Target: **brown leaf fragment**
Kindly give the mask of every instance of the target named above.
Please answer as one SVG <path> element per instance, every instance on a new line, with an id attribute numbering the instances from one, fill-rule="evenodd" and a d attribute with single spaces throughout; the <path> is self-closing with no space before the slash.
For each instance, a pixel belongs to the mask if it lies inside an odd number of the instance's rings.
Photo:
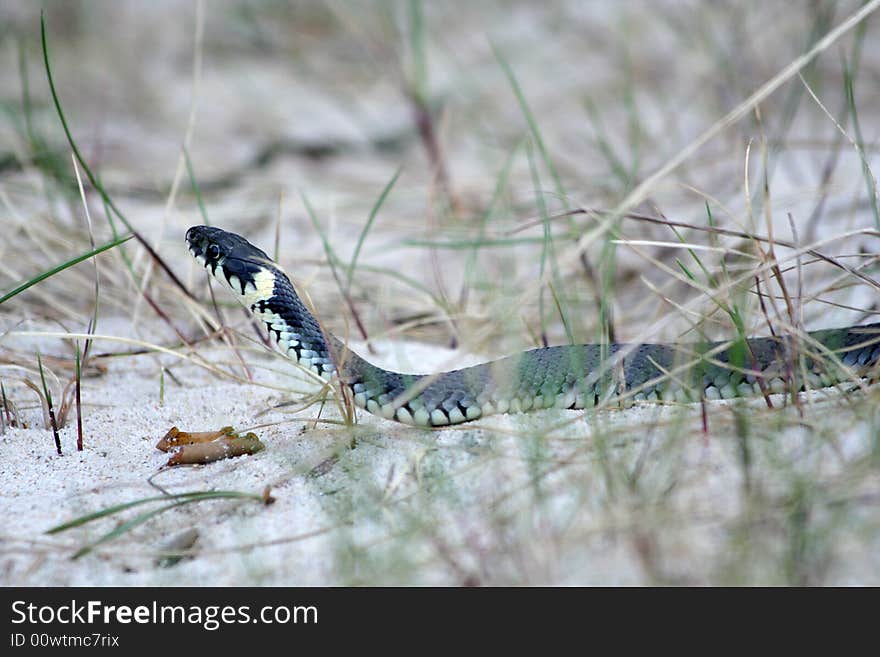
<path id="1" fill-rule="evenodd" d="M 172 427 L 160 441 L 156 444 L 156 448 L 164 452 L 168 452 L 180 446 L 211 442 L 223 436 L 230 436 L 235 434 L 234 429 L 230 426 L 226 426 L 217 431 L 197 432 L 185 432 L 181 431 L 176 427 Z"/>
<path id="2" fill-rule="evenodd" d="M 227 458 L 233 458 L 238 456 L 254 454 L 266 448 L 254 433 L 249 433 L 244 436 L 232 436 L 220 434 L 224 437 L 207 442 L 199 442 L 191 444 L 180 445 L 167 462 L 168 466 L 188 464 L 204 464 Z"/>

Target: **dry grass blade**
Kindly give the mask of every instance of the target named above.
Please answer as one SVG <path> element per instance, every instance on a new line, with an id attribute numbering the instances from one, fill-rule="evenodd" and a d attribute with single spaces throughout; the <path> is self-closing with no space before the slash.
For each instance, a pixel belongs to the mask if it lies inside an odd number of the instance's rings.
<path id="1" fill-rule="evenodd" d="M 683 228 L 724 236 L 735 237 L 762 243 L 769 243 L 769 238 L 756 234 L 713 226 L 705 226 L 635 213 L 624 213 L 621 218 L 630 219 L 672 227 Z M 806 254 L 832 265 L 880 290 L 880 282 L 833 257 L 824 254 L 810 247 L 803 247 L 792 242 L 776 239 L 775 244 Z M 880 235 L 877 231 L 870 229 L 858 229 L 829 239 L 828 241 L 838 240 L 855 235 Z M 561 216 L 572 214 L 599 215 L 607 215 L 610 211 L 579 208 L 565 213 Z M 520 226 L 517 231 L 525 228 Z"/>

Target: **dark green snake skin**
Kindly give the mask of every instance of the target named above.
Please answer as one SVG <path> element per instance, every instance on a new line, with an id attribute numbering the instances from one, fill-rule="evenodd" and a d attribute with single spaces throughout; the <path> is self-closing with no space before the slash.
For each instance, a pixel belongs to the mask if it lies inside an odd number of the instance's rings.
<path id="1" fill-rule="evenodd" d="M 282 351 L 300 365 L 329 380 L 335 373 L 350 391 L 356 405 L 382 417 L 420 426 L 442 426 L 475 420 L 486 415 L 546 408 L 581 409 L 612 400 L 615 404 L 654 400 L 699 401 L 824 387 L 869 376 L 880 357 L 880 324 L 812 331 L 800 342 L 770 336 L 732 343 L 575 345 L 536 349 L 480 365 L 432 375 L 400 374 L 372 365 L 354 353 L 335 337 L 323 334 L 316 319 L 304 306 L 286 275 L 268 256 L 241 237 L 218 228 L 197 226 L 188 230 L 186 240 L 191 253 L 239 298 L 267 326 Z"/>

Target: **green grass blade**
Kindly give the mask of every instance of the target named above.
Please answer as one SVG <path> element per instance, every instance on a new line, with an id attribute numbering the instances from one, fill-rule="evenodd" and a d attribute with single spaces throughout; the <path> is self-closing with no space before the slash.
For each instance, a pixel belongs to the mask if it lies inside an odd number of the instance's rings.
<path id="1" fill-rule="evenodd" d="M 128 521 L 118 526 L 109 532 L 103 535 L 96 540 L 79 549 L 72 557 L 74 560 L 86 555 L 96 547 L 102 544 L 110 541 L 126 533 L 132 529 L 142 524 L 165 511 L 187 503 L 187 501 L 178 501 L 143 513 Z"/>
<path id="2" fill-rule="evenodd" d="M 45 398 L 55 445 L 57 454 L 61 457 L 62 451 L 56 418 L 54 411 L 53 400 L 45 378 L 44 369 L 42 363 L 40 351 L 37 351 L 37 359 L 43 393 Z"/>
<path id="3" fill-rule="evenodd" d="M 120 512 L 138 506 L 155 502 L 171 500 L 192 500 L 196 501 L 204 499 L 229 498 L 236 498 L 262 500 L 261 496 L 255 494 L 245 493 L 238 491 L 224 491 L 193 491 L 171 495 L 162 495 L 144 498 L 125 503 L 112 506 L 77 518 L 46 530 L 45 534 L 56 534 Z"/>
<path id="4" fill-rule="evenodd" d="M 348 268 L 346 277 L 347 283 L 347 289 L 351 287 L 357 261 L 365 239 L 379 211 L 402 171 L 402 167 L 399 167 L 391 179 L 386 185 L 370 212 L 367 222 L 360 234 Z"/>
<path id="5" fill-rule="evenodd" d="M 853 66 L 845 62 L 844 69 L 844 77 L 845 93 L 848 110 L 852 121 L 856 145 L 868 191 L 869 202 L 873 213 L 876 228 L 880 231 L 880 203 L 878 203 L 878 193 L 877 184 L 865 153 L 865 144 L 855 100 L 854 80 L 856 72 Z M 857 29 L 857 34 L 864 32 L 864 22 Z M 854 59 L 858 62 L 858 55 L 854 53 Z M 860 39 L 857 43 L 861 43 Z"/>
<path id="6" fill-rule="evenodd" d="M 191 187 L 196 198 L 197 202 L 203 221 L 205 225 L 211 225 L 208 216 L 201 192 L 201 190 L 197 180 L 192 162 L 185 144 L 183 148 L 184 159 L 190 181 Z"/>
<path id="7" fill-rule="evenodd" d="M 535 118 L 525 98 L 524 94 L 512 69 L 499 48 L 493 42 L 492 49 L 494 54 L 510 84 L 542 159 L 551 175 L 558 195 L 567 209 L 566 195 L 558 172 L 550 156 Z"/>
<path id="8" fill-rule="evenodd" d="M 251 499 L 262 502 L 263 498 L 259 495 L 229 491 L 208 491 L 200 493 L 192 493 L 181 495 L 182 499 L 177 499 L 173 502 L 142 513 L 118 526 L 91 543 L 81 548 L 71 558 L 77 559 L 91 552 L 95 547 L 115 539 L 165 511 L 184 505 L 205 500 L 229 498 L 236 499 Z M 178 496 L 162 497 L 158 499 L 164 500 L 173 499 Z"/>
<path id="9" fill-rule="evenodd" d="M 420 0 L 410 0 L 408 14 L 409 22 L 410 46 L 412 57 L 409 84 L 416 98 L 423 103 L 427 103 L 427 67 L 425 49 L 425 36 L 423 6 Z"/>
<path id="10" fill-rule="evenodd" d="M 17 287 L 0 298 L 0 305 L 31 287 L 81 262 L 122 244 L 134 236 L 130 234 L 121 238 L 114 240 L 63 263 L 28 280 Z"/>
<path id="11" fill-rule="evenodd" d="M 106 508 L 96 512 L 81 516 L 71 521 L 58 525 L 46 530 L 45 534 L 56 534 L 101 518 L 109 516 L 136 506 L 145 504 L 156 501 L 167 500 L 167 496 L 162 495 L 133 501 Z M 183 495 L 188 495 L 188 493 L 184 493 Z"/>
<path id="12" fill-rule="evenodd" d="M 41 38 L 44 63 L 51 95 L 64 132 L 72 151 L 95 189 L 99 192 L 103 200 L 123 222 L 130 231 L 134 232 L 128 221 L 109 196 L 84 159 L 74 139 L 63 111 L 61 103 L 55 85 L 50 65 L 45 18 L 45 14 L 41 10 Z"/>
<path id="13" fill-rule="evenodd" d="M 103 186 L 99 178 L 94 173 L 83 157 L 76 143 L 70 130 L 55 86 L 50 64 L 45 19 L 45 13 L 41 11 L 41 40 L 45 69 L 53 103 L 67 139 L 76 159 L 85 172 L 94 189 L 98 192 L 104 203 L 122 222 L 170 279 L 187 297 L 192 298 L 192 295 L 174 272 L 155 250 L 134 228 L 126 217 L 113 201 Z"/>

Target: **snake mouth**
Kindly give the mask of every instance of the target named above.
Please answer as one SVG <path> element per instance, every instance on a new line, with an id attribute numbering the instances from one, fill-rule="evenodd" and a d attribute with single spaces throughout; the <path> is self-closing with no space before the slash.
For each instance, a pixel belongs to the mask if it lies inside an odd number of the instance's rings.
<path id="1" fill-rule="evenodd" d="M 189 250 L 191 254 L 203 267 L 207 267 L 207 262 L 204 255 L 204 251 L 199 246 L 190 244 L 189 246 Z"/>
<path id="2" fill-rule="evenodd" d="M 186 234 L 185 239 L 188 249 L 193 257 L 203 266 L 207 266 L 208 262 L 206 258 L 206 247 L 207 249 L 206 239 L 202 231 L 199 230 L 202 226 L 197 226 L 189 229 Z"/>
<path id="3" fill-rule="evenodd" d="M 225 231 L 207 226 L 193 226 L 187 232 L 185 238 L 189 251 L 201 265 L 216 275 L 218 266 L 222 266 L 229 255 L 231 250 L 229 246 L 223 243 L 222 239 L 225 234 Z"/>

